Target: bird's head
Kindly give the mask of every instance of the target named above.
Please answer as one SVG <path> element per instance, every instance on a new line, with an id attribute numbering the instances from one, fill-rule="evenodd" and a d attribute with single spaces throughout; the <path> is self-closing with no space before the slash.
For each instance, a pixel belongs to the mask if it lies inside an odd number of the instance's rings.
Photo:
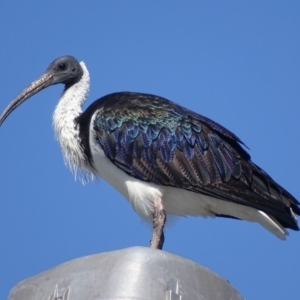
<path id="1" fill-rule="evenodd" d="M 15 109 L 22 103 L 29 98 L 43 89 L 51 85 L 62 83 L 67 88 L 71 86 L 79 81 L 83 75 L 83 70 L 80 64 L 77 59 L 72 56 L 63 56 L 58 58 L 52 62 L 44 73 L 37 79 L 33 82 L 18 95 L 5 109 L 2 113 L 0 117 L 0 126 L 14 109 Z"/>

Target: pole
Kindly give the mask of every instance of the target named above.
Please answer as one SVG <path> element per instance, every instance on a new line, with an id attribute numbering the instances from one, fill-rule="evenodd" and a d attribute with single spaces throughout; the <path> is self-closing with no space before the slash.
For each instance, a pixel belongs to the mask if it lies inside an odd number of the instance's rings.
<path id="1" fill-rule="evenodd" d="M 132 247 L 124 249 L 92 255 L 69 261 L 18 283 L 10 292 L 8 300 L 30 300 L 34 299 L 57 300 L 157 300 L 239 300 L 244 299 L 228 282 L 208 269 L 190 260 L 164 251 L 141 247 Z"/>

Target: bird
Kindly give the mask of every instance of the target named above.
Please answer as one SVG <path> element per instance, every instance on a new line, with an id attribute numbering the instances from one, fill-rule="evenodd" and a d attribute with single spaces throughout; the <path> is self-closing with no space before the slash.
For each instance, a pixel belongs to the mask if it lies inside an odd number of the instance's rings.
<path id="1" fill-rule="evenodd" d="M 300 204 L 295 197 L 277 183 L 262 169 L 252 161 L 245 144 L 233 133 L 219 124 L 204 116 L 162 97 L 151 94 L 132 92 L 118 92 L 105 95 L 94 102 L 83 112 L 82 107 L 87 98 L 90 87 L 90 79 L 88 70 L 84 62 L 80 62 L 73 56 L 67 55 L 55 59 L 42 75 L 21 92 L 5 109 L 0 117 L 0 127 L 13 110 L 26 100 L 47 87 L 56 84 L 64 84 L 64 89 L 53 115 L 53 126 L 58 140 L 61 146 L 64 159 L 72 172 L 85 180 L 101 178 L 106 181 L 128 200 L 135 211 L 145 220 L 152 223 L 153 229 L 150 245 L 153 249 L 163 249 L 165 224 L 168 216 L 226 217 L 258 223 L 283 241 L 288 234 L 287 228 L 298 232 L 297 217 L 300 213 Z"/>

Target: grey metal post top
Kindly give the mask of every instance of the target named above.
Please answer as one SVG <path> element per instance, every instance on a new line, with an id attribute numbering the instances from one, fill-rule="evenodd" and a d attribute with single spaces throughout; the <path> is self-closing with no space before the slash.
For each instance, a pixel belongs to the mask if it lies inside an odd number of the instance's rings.
<path id="1" fill-rule="evenodd" d="M 240 300 L 244 299 L 227 281 L 206 268 L 187 259 L 167 252 L 143 247 L 133 247 L 120 250 L 92 255 L 80 258 L 64 263 L 18 283 L 10 292 L 8 300 Z"/>

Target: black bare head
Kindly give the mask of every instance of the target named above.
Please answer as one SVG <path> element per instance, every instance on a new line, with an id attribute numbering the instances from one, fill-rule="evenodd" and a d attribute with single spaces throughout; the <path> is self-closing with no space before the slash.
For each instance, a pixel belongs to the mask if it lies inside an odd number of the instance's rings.
<path id="1" fill-rule="evenodd" d="M 52 74 L 52 83 L 50 84 L 56 84 L 60 83 L 65 84 L 65 85 L 67 89 L 70 85 L 71 86 L 79 81 L 83 75 L 83 71 L 77 59 L 72 56 L 63 56 L 59 58 L 58 58 L 51 63 L 48 67 L 45 73 Z"/>
<path id="2" fill-rule="evenodd" d="M 77 59 L 72 56 L 63 56 L 58 58 L 51 63 L 43 75 L 42 75 L 37 79 L 33 82 L 16 97 L 6 108 L 2 113 L 0 117 L 0 126 L 11 112 L 26 100 L 43 89 L 51 85 L 57 84 L 61 83 L 65 85 L 65 90 L 71 86 L 76 83 L 82 78 L 83 74 L 83 70 L 80 64 Z"/>

